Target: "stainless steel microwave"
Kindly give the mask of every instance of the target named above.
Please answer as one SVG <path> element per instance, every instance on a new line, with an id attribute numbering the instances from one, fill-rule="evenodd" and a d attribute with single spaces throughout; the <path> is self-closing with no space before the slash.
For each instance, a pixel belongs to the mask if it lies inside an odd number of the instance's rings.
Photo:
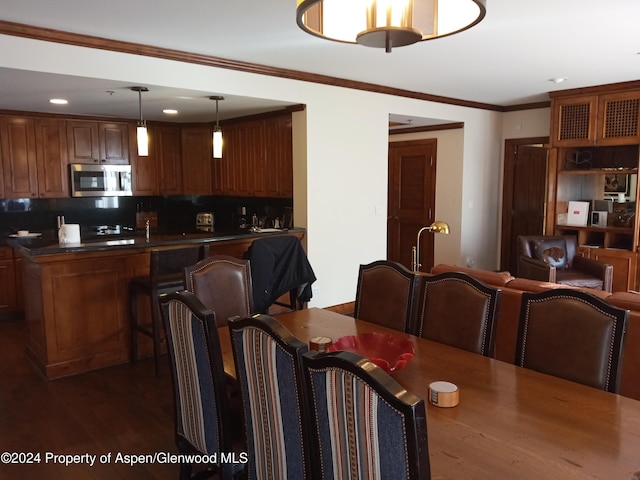
<path id="1" fill-rule="evenodd" d="M 104 165 L 70 164 L 71 180 L 71 187 L 72 197 L 122 196 L 131 196 L 132 192 L 131 169 L 131 165 Z"/>

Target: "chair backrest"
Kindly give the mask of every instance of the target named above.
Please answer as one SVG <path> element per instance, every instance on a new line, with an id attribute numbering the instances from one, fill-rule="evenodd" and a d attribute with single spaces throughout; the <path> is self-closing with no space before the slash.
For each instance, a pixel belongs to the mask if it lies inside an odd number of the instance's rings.
<path id="1" fill-rule="evenodd" d="M 251 317 L 230 319 L 229 324 L 237 378 L 243 402 L 247 440 L 248 463 L 247 470 L 249 480 L 268 479 L 301 479 L 310 478 L 310 465 L 308 459 L 307 421 L 308 415 L 302 401 L 303 390 L 301 380 L 300 355 L 308 349 L 307 345 L 296 338 L 274 318 L 266 315 L 255 315 Z"/>
<path id="2" fill-rule="evenodd" d="M 532 236 L 518 236 L 518 254 L 533 258 L 536 258 L 536 250 L 542 251 L 550 247 L 558 246 L 566 248 L 566 262 L 570 265 L 577 251 L 577 237 L 574 235 L 558 235 L 552 236 L 534 235 Z"/>
<path id="3" fill-rule="evenodd" d="M 303 369 L 307 391 L 307 402 L 310 407 L 314 455 L 314 472 L 322 479 L 360 479 L 364 480 L 387 479 L 430 479 L 430 468 L 425 407 L 424 400 L 408 392 L 385 372 L 370 361 L 354 353 L 343 351 L 321 354 L 315 351 L 310 351 L 302 356 Z"/>
<path id="4" fill-rule="evenodd" d="M 621 370 L 622 353 L 628 315 L 628 311 L 610 305 L 601 299 L 582 291 L 567 289 L 555 289 L 538 293 L 524 292 L 522 297 L 516 358 L 516 365 L 521 366 L 611 392 L 617 392 Z"/>
<path id="5" fill-rule="evenodd" d="M 412 272 L 401 264 L 391 261 L 381 260 L 364 265 L 360 265 L 357 285 L 354 314 L 355 318 L 363 320 L 405 332 L 411 333 L 411 324 L 414 313 L 414 307 L 418 284 L 419 275 Z"/>
<path id="6" fill-rule="evenodd" d="M 160 297 L 160 307 L 164 324 L 173 383 L 175 414 L 176 442 L 181 453 L 196 453 L 208 455 L 217 455 L 232 452 L 232 444 L 230 436 L 230 415 L 223 362 L 215 320 L 213 312 L 205 308 L 193 293 L 183 291 L 165 294 Z M 229 465 L 221 464 L 223 478 L 229 478 L 233 467 Z"/>
<path id="7" fill-rule="evenodd" d="M 246 317 L 253 313 L 253 299 L 250 261 L 223 255 L 213 255 L 185 268 L 184 272 L 185 278 L 185 289 L 194 292 L 206 307 L 214 311 L 218 326 L 226 326 L 229 318 L 237 316 Z"/>
<path id="8" fill-rule="evenodd" d="M 208 245 L 202 245 L 191 247 L 185 247 L 164 250 L 156 249 L 151 250 L 150 255 L 150 277 L 152 285 L 156 285 L 167 279 L 183 278 L 185 267 L 196 263 L 204 258 L 208 253 Z"/>
<path id="9" fill-rule="evenodd" d="M 487 356 L 493 356 L 495 320 L 501 292 L 501 289 L 491 287 L 465 273 L 459 272 L 447 272 L 432 276 L 423 276 L 420 285 L 414 335 Z"/>

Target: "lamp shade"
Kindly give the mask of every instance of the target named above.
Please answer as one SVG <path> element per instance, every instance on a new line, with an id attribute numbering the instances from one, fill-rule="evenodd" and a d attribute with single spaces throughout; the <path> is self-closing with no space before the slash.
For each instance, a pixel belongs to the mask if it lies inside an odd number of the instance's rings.
<path id="1" fill-rule="evenodd" d="M 218 128 L 213 131 L 212 143 L 213 149 L 213 158 L 218 158 L 216 159 L 222 158 L 222 150 L 223 140 L 222 131 Z"/>
<path id="2" fill-rule="evenodd" d="M 148 145 L 148 135 L 146 126 L 140 124 L 137 128 L 137 140 L 138 156 L 149 156 Z"/>
<path id="3" fill-rule="evenodd" d="M 300 28 L 309 33 L 330 40 L 351 43 L 358 43 L 366 46 L 384 48 L 389 52 L 393 48 L 408 45 L 418 42 L 454 34 L 470 28 L 480 22 L 486 14 L 486 0 L 297 0 L 297 22 Z"/>

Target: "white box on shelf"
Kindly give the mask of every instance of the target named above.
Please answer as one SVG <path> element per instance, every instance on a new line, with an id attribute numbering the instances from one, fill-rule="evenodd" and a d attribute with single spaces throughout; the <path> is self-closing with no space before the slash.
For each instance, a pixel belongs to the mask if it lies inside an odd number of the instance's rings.
<path id="1" fill-rule="evenodd" d="M 575 201 L 570 201 L 568 207 L 567 225 L 580 226 L 587 226 L 589 207 L 590 206 L 589 202 Z"/>

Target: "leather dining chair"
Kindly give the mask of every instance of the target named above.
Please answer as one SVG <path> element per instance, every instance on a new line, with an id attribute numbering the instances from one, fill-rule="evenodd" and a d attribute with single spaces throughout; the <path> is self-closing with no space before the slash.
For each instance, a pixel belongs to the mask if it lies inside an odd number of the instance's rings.
<path id="1" fill-rule="evenodd" d="M 496 315 L 501 293 L 500 289 L 491 287 L 463 272 L 445 272 L 437 275 L 422 277 L 418 295 L 416 320 L 414 330 L 415 335 L 486 356 L 492 356 L 494 347 L 494 335 Z"/>
<path id="2" fill-rule="evenodd" d="M 135 362 L 138 358 L 138 332 L 152 338 L 156 377 L 160 375 L 160 361 L 162 338 L 161 334 L 162 326 L 158 303 L 159 294 L 184 290 L 184 267 L 195 263 L 208 255 L 208 245 L 162 250 L 154 249 L 150 251 L 150 262 L 149 275 L 131 278 L 129 285 L 131 361 Z M 150 323 L 146 324 L 140 322 L 138 300 L 139 295 L 145 295 L 149 297 L 151 314 Z"/>
<path id="3" fill-rule="evenodd" d="M 180 454 L 198 454 L 221 458 L 221 454 L 239 453 L 245 450 L 242 428 L 233 424 L 233 416 L 228 402 L 224 366 L 214 314 L 191 292 L 182 291 L 161 295 L 159 302 L 163 320 L 169 355 L 174 398 L 175 440 Z M 217 473 L 222 480 L 232 479 L 234 474 L 241 470 L 244 465 L 220 462 L 200 472 L 205 475 Z M 190 479 L 194 465 L 184 460 L 180 465 L 180 480 Z M 196 477 L 203 478 L 203 474 Z"/>
<path id="4" fill-rule="evenodd" d="M 360 265 L 356 293 L 354 317 L 363 320 L 411 334 L 415 298 L 417 291 L 419 275 L 414 273 L 399 263 L 385 260 L 380 260 L 364 265 Z"/>
<path id="5" fill-rule="evenodd" d="M 523 292 L 520 316 L 516 357 L 516 365 L 531 369 L 610 392 L 617 392 L 618 390 L 627 320 L 629 312 L 611 305 L 599 298 L 583 291 L 568 289 L 554 289 L 538 293 Z"/>
<path id="6" fill-rule="evenodd" d="M 303 400 L 303 390 L 301 378 L 300 355 L 308 350 L 307 345 L 296 338 L 273 317 L 261 314 L 250 317 L 229 319 L 229 327 L 236 371 L 244 412 L 248 454 L 247 475 L 248 480 L 276 479 L 311 479 L 308 445 L 308 415 Z"/>
<path id="7" fill-rule="evenodd" d="M 185 267 L 184 271 L 185 279 L 185 289 L 194 292 L 206 307 L 214 311 L 218 326 L 226 326 L 229 318 L 237 316 L 246 317 L 253 313 L 253 299 L 251 270 L 249 261 L 224 255 L 212 255 L 195 264 Z"/>
<path id="8" fill-rule="evenodd" d="M 302 355 L 302 361 L 307 395 L 306 402 L 310 408 L 313 459 L 312 463 L 314 472 L 321 479 L 392 479 L 397 480 L 408 479 L 425 480 L 430 478 L 430 466 L 425 405 L 424 400 L 410 393 L 382 369 L 368 360 L 352 352 L 342 351 L 327 353 L 310 351 Z"/>

